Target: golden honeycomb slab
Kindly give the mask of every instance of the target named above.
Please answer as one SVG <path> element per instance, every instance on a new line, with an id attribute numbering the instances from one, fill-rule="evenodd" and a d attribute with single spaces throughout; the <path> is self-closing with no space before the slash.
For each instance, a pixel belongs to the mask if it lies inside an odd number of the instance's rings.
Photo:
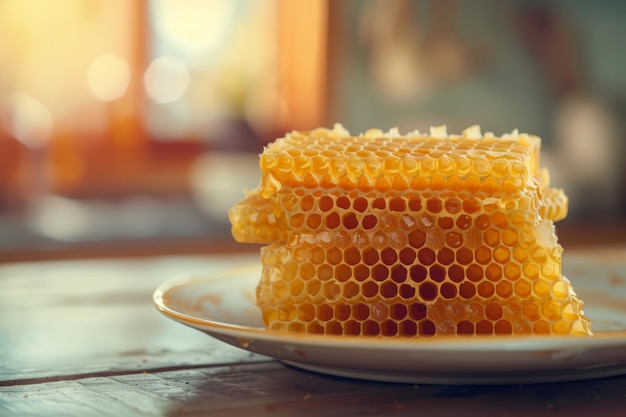
<path id="1" fill-rule="evenodd" d="M 561 252 L 553 222 L 566 217 L 568 200 L 562 190 L 551 188 L 548 169 L 540 169 L 540 137 L 515 132 L 499 137 L 481 133 L 477 125 L 458 135 L 448 135 L 444 126 L 431 129 L 430 134 L 370 131 L 354 137 L 337 124 L 333 130 L 319 129 L 309 132 L 293 132 L 267 145 L 260 156 L 261 182 L 228 212 L 236 241 L 267 244 L 261 250 L 262 271 L 256 297 L 265 325 L 270 330 L 309 334 L 382 336 L 396 338 L 456 335 L 588 335 L 592 333 L 581 302 L 566 276 L 561 274 Z"/>

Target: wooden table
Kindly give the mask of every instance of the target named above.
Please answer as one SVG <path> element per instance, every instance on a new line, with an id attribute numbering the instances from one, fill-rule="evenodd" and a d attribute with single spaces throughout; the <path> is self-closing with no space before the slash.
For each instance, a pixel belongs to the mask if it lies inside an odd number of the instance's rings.
<path id="1" fill-rule="evenodd" d="M 257 261 L 259 255 L 188 256 L 9 263 L 0 265 L 0 415 L 127 416 L 197 416 L 201 415 L 246 416 L 264 415 L 333 416 L 367 415 L 514 416 L 626 416 L 626 376 L 594 380 L 553 384 L 488 386 L 445 386 L 398 384 L 346 379 L 311 373 L 291 368 L 277 361 L 232 347 L 168 319 L 158 313 L 151 304 L 152 291 L 161 283 L 178 275 L 213 274 L 235 264 Z M 626 250 L 618 249 L 611 256 L 624 257 Z"/>

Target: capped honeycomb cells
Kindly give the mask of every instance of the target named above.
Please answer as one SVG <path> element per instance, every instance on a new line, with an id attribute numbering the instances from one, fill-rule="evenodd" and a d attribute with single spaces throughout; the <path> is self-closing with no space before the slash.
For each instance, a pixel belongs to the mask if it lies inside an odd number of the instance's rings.
<path id="1" fill-rule="evenodd" d="M 549 248 L 537 242 L 533 216 L 512 206 L 508 211 L 477 198 L 459 194 L 427 193 L 399 196 L 390 194 L 385 197 L 364 194 L 340 195 L 311 193 L 298 197 L 299 193 L 289 189 L 284 195 L 296 196 L 285 215 L 286 227 L 299 238 L 295 245 L 273 244 L 262 250 L 263 273 L 258 288 L 257 299 L 269 328 L 275 330 L 299 330 L 311 333 L 397 337 L 447 335 L 566 334 L 587 334 L 590 326 L 581 315 L 582 305 L 560 271 L 561 248 L 555 243 Z M 318 228 L 313 236 L 305 225 L 311 215 L 315 215 Z M 336 237 L 345 234 L 345 239 L 323 238 L 331 230 Z M 554 233 L 550 223 L 542 232 Z M 301 216 L 303 220 L 295 225 L 290 221 Z"/>
<path id="2" fill-rule="evenodd" d="M 261 156 L 260 166 L 263 174 L 260 192 L 263 197 L 268 197 L 284 186 L 329 189 L 336 187 L 347 191 L 355 189 L 380 192 L 410 190 L 465 190 L 473 193 L 484 192 L 489 194 L 510 193 L 539 186 L 542 190 L 542 217 L 556 221 L 567 215 L 567 198 L 562 190 L 550 188 L 550 179 L 546 170 L 540 171 L 538 162 L 540 142 L 536 137 L 524 135 L 518 140 L 500 140 L 496 138 L 442 140 L 437 138 L 420 136 L 388 137 L 342 137 L 340 142 L 332 136 L 303 135 L 296 132 L 268 146 Z"/>

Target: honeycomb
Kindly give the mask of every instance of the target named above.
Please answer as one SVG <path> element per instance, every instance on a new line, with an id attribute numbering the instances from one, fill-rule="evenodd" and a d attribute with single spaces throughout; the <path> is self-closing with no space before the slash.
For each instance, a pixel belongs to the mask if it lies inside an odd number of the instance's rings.
<path id="1" fill-rule="evenodd" d="M 229 211 L 233 235 L 240 242 L 266 243 L 261 251 L 262 273 L 257 289 L 257 301 L 267 328 L 272 330 L 333 335 L 358 335 L 388 337 L 423 337 L 445 335 L 590 335 L 590 326 L 570 282 L 561 273 L 561 249 L 552 223 L 567 216 L 567 198 L 562 190 L 550 188 L 549 172 L 539 167 L 540 138 L 515 132 L 501 137 L 481 133 L 478 127 L 469 128 L 460 135 L 448 135 L 444 127 L 432 128 L 430 134 L 371 131 L 353 137 L 338 124 L 333 130 L 319 129 L 309 132 L 293 132 L 267 146 L 260 158 L 262 177 L 260 185 Z"/>

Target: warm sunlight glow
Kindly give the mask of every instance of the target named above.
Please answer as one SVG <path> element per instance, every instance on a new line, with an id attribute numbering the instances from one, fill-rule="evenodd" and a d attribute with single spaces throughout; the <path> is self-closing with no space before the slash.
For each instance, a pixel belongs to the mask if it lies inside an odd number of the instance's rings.
<path id="1" fill-rule="evenodd" d="M 153 3 L 153 8 L 155 29 L 166 39 L 187 52 L 193 52 L 197 50 L 207 51 L 220 46 L 225 42 L 224 37 L 235 16 L 237 2 L 217 0 L 158 0 Z"/>

